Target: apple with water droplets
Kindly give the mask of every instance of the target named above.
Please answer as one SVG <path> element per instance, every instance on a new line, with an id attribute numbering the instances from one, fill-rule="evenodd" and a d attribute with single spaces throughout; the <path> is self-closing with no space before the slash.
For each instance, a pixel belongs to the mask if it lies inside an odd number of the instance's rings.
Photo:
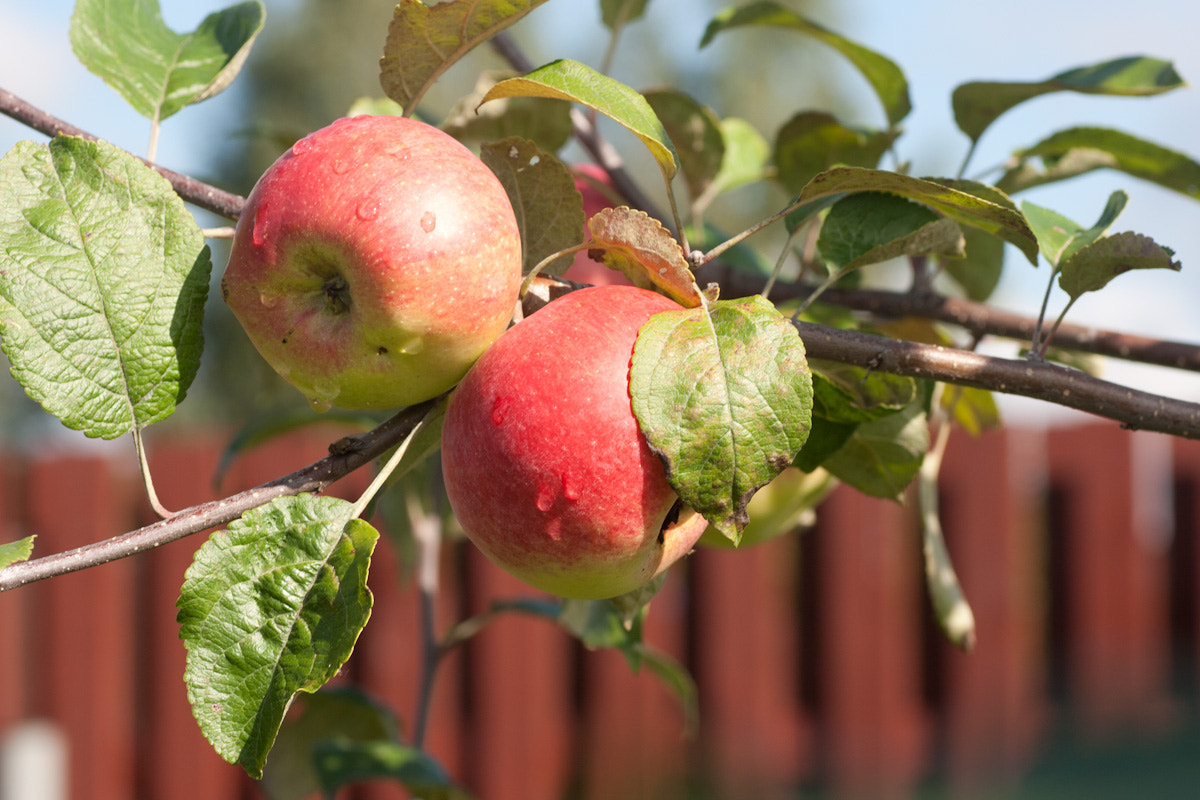
<path id="1" fill-rule="evenodd" d="M 222 284 L 223 297 L 261 355 L 316 408 L 384 409 L 417 404 L 449 390 L 508 325 L 518 296 L 522 254 L 519 232 L 509 198 L 496 177 L 468 148 L 435 127 L 403 117 L 365 115 L 342 119 L 297 141 L 257 182 L 240 216 Z"/>
<path id="2" fill-rule="evenodd" d="M 640 587 L 689 552 L 708 524 L 700 515 L 683 505 L 667 480 L 662 462 L 650 449 L 632 412 L 628 374 L 638 330 L 653 314 L 681 307 L 657 293 L 633 287 L 605 286 L 578 290 L 554 301 L 509 329 L 475 364 L 451 396 L 442 433 L 442 467 L 448 499 L 467 536 L 495 563 L 533 587 L 564 597 L 596 599 L 620 595 Z"/>

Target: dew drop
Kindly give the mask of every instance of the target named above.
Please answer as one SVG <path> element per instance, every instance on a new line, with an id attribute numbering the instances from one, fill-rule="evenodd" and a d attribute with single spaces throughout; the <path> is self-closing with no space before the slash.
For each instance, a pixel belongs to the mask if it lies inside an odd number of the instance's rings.
<path id="1" fill-rule="evenodd" d="M 548 512 L 553 507 L 556 495 L 555 487 L 548 483 L 544 483 L 539 487 L 536 502 L 536 506 L 540 512 Z"/>
<path id="2" fill-rule="evenodd" d="M 581 496 L 580 488 L 578 484 L 574 481 L 569 473 L 562 474 L 562 483 L 563 495 L 565 499 L 571 502 L 575 502 L 579 500 Z"/>
<path id="3" fill-rule="evenodd" d="M 356 209 L 356 216 L 363 221 L 371 221 L 377 218 L 379 214 L 379 204 L 372 200 L 366 200 L 359 204 Z"/>
<path id="4" fill-rule="evenodd" d="M 331 409 L 333 405 L 331 400 L 317 397 L 309 398 L 310 406 L 318 413 L 326 413 Z"/>
<path id="5" fill-rule="evenodd" d="M 435 213 L 432 211 L 426 211 L 422 216 L 420 220 L 420 227 L 427 233 L 432 233 L 436 227 L 437 222 Z"/>
<path id="6" fill-rule="evenodd" d="M 508 400 L 502 397 L 497 397 L 493 404 L 490 417 L 493 424 L 498 426 L 502 424 L 506 415 L 508 404 Z"/>
<path id="7" fill-rule="evenodd" d="M 415 336 L 403 342 L 398 349 L 400 353 L 408 355 L 416 355 L 424 350 L 425 340 L 419 336 Z"/>
<path id="8" fill-rule="evenodd" d="M 263 203 L 256 211 L 252 233 L 252 239 L 253 243 L 256 247 L 260 247 L 266 242 L 268 225 L 267 219 L 268 205 Z"/>
<path id="9" fill-rule="evenodd" d="M 260 292 L 259 295 L 260 304 L 266 308 L 274 308 L 280 303 L 280 296 L 269 294 L 265 292 Z"/>
<path id="10" fill-rule="evenodd" d="M 293 156 L 299 156 L 311 150 L 313 146 L 312 140 L 306 137 L 297 141 L 293 144 L 291 149 Z"/>

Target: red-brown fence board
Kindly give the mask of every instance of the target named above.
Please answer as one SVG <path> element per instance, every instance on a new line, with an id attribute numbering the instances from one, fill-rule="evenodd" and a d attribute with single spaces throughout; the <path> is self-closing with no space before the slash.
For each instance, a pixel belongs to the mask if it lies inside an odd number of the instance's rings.
<path id="1" fill-rule="evenodd" d="M 444 659 L 437 676 L 426 743 L 433 755 L 483 800 L 682 797 L 684 780 L 699 781 L 722 799 L 791 797 L 807 782 L 821 782 L 845 796 L 905 797 L 930 774 L 944 774 L 958 796 L 974 796 L 998 778 L 1014 778 L 1037 758 L 1055 725 L 1078 713 L 1090 732 L 1153 731 L 1191 709 L 1171 694 L 1200 686 L 1200 444 L 1093 425 L 1047 432 L 1008 431 L 952 440 L 941 479 L 942 523 L 978 627 L 978 645 L 970 656 L 956 652 L 933 634 L 923 583 L 915 509 L 839 489 L 821 509 L 816 529 L 744 551 L 700 551 L 668 579 L 647 620 L 648 641 L 692 669 L 701 702 L 698 734 L 687 739 L 680 704 L 647 669 L 633 675 L 618 652 L 588 652 L 547 619 L 503 616 Z M 0 739 L 26 719 L 50 718 L 66 736 L 72 798 L 253 798 L 259 789 L 206 745 L 187 707 L 174 601 L 200 535 L 137 557 L 0 595 Z M 130 465 L 90 456 L 10 457 L 0 466 L 0 534 L 7 540 L 36 532 L 38 555 L 113 536 L 149 520 L 147 507 Z M 373 617 L 338 682 L 352 682 L 396 710 L 410 735 L 421 665 L 419 596 L 385 535 L 372 565 Z M 274 478 L 319 458 L 335 433 L 296 436 L 244 455 L 217 490 L 209 483 L 224 439 L 160 442 L 151 455 L 160 497 L 168 507 L 180 507 Z M 462 543 L 445 548 L 435 615 L 439 632 L 498 598 L 533 594 Z M 395 786 L 378 782 L 343 794 L 350 800 L 391 800 L 407 796 Z M 360 473 L 334 489 L 351 498 L 366 485 Z M 1171 659 L 1190 670 L 1182 685 Z"/>

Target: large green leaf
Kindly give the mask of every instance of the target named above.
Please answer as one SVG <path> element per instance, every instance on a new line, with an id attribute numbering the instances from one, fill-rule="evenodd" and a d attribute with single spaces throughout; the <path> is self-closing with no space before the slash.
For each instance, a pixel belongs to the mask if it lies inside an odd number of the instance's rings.
<path id="1" fill-rule="evenodd" d="M 525 75 L 499 82 L 485 95 L 480 104 L 503 97 L 544 97 L 579 103 L 595 110 L 614 120 L 634 134 L 647 146 L 667 180 L 673 178 L 678 168 L 678 161 L 668 133 L 643 95 L 629 87 L 583 64 L 567 59 L 561 59 L 543 66 Z"/>
<path id="2" fill-rule="evenodd" d="M 257 0 L 236 4 L 208 15 L 194 32 L 180 34 L 165 26 L 157 0 L 77 0 L 70 27 L 70 40 L 76 56 L 90 70 L 119 92 L 139 113 L 153 120 L 164 120 L 186 106 L 212 97 L 227 88 L 238 74 L 265 20 L 265 7 Z"/>
<path id="3" fill-rule="evenodd" d="M 575 185 L 572 173 L 559 159 L 543 151 L 532 141 L 514 137 L 483 145 L 480 157 L 497 176 L 507 192 L 516 215 L 523 248 L 523 268 L 526 273 L 545 258 L 559 251 L 582 243 L 584 226 L 586 219 L 580 194 Z M 551 274 L 562 274 L 571 266 L 573 255 L 567 255 L 554 261 L 544 272 Z"/>
<path id="4" fill-rule="evenodd" d="M 366 585 L 368 566 L 378 534 L 367 522 L 351 517 L 351 504 L 337 498 L 302 495 L 279 499 L 250 512 L 223 531 L 218 531 L 199 549 L 185 579 L 177 605 L 180 635 L 188 651 L 184 678 L 191 706 L 201 729 L 219 755 L 258 779 L 292 698 L 299 692 L 315 692 L 343 666 L 371 612 L 372 596 Z"/>
<path id="5" fill-rule="evenodd" d="M 1063 91 L 1090 94 L 1125 96 L 1143 96 L 1159 94 L 1185 85 L 1171 63 L 1150 57 L 1131 56 L 1067 70 L 1044 80 L 1032 82 L 970 82 L 958 86 L 952 94 L 952 104 L 957 126 L 974 141 L 1001 115 L 1018 104 L 1046 94 Z"/>
<path id="6" fill-rule="evenodd" d="M 46 145 L 22 141 L 0 160 L 0 261 L 0 336 L 12 373 L 32 398 L 70 427 L 93 437 L 114 438 L 170 416 L 197 372 L 203 343 L 201 326 L 212 264 L 201 230 L 167 181 L 138 159 L 106 143 L 61 136 Z"/>
<path id="7" fill-rule="evenodd" d="M 892 136 L 886 132 L 858 130 L 845 126 L 829 113 L 817 111 L 805 111 L 795 115 L 782 126 L 776 135 L 773 152 L 779 182 L 792 194 L 800 192 L 807 183 L 820 172 L 835 166 L 876 167 L 893 140 Z"/>
<path id="8" fill-rule="evenodd" d="M 858 425 L 849 439 L 834 453 L 822 461 L 821 465 L 840 480 L 867 495 L 898 500 L 919 471 L 930 442 L 923 396 L 901 411 Z"/>
<path id="9" fill-rule="evenodd" d="M 964 243 L 961 228 L 952 220 L 939 216 L 929 208 L 895 195 L 875 192 L 861 192 L 845 196 L 831 207 L 821 229 L 817 247 L 832 274 L 903 256 L 930 255 L 962 255 Z"/>
<path id="10" fill-rule="evenodd" d="M 725 148 L 725 143 L 719 119 L 713 111 L 685 93 L 671 88 L 646 92 L 644 96 L 664 126 L 675 148 L 690 197 L 694 200 L 703 194 L 721 169 Z"/>
<path id="11" fill-rule="evenodd" d="M 1062 263 L 1059 278 L 1059 286 L 1074 300 L 1084 293 L 1101 289 L 1117 276 L 1134 269 L 1167 269 L 1179 271 L 1182 265 L 1173 258 L 1173 251 L 1156 243 L 1149 237 L 1133 232 L 1123 232 L 1102 238 L 1081 247 L 1075 251 Z"/>
<path id="12" fill-rule="evenodd" d="M 794 200 L 795 204 L 811 204 L 820 199 L 855 192 L 884 192 L 899 195 L 927 205 L 960 224 L 981 229 L 1015 245 L 1033 264 L 1037 263 L 1038 245 L 1036 237 L 1019 211 L 997 190 L 977 184 L 936 179 L 920 179 L 894 172 L 854 167 L 835 167 L 819 174 L 808 183 Z"/>
<path id="13" fill-rule="evenodd" d="M 1200 199 L 1200 163 L 1186 155 L 1118 130 L 1094 127 L 1078 127 L 1057 132 L 1044 140 L 1018 153 L 1018 164 L 1007 171 L 996 184 L 999 189 L 1013 193 L 1041 185 L 1074 177 L 1094 170 L 1106 168 L 1114 169 L 1196 199 Z M 1035 159 L 1043 162 L 1040 169 L 1035 163 Z"/>
<path id="14" fill-rule="evenodd" d="M 807 437 L 811 421 L 812 385 L 803 345 L 795 329 L 767 300 L 758 297 L 713 303 L 710 307 L 664 312 L 651 318 L 640 330 L 629 375 L 634 414 L 651 447 L 664 458 L 669 480 L 682 499 L 734 542 L 747 522 L 746 505 L 753 493 L 791 463 Z"/>
<path id="15" fill-rule="evenodd" d="M 380 83 L 385 93 L 411 114 L 424 94 L 442 74 L 474 47 L 518 21 L 546 0 L 464 0 L 427 5 L 419 0 L 402 0 L 395 6 L 380 62 Z"/>
<path id="16" fill-rule="evenodd" d="M 792 29 L 816 38 L 839 52 L 855 66 L 869 83 L 883 105 L 889 124 L 893 127 L 910 112 L 911 108 L 907 81 L 901 69 L 889 59 L 826 28 L 775 2 L 761 0 L 741 6 L 724 9 L 709 22 L 700 44 L 703 48 L 719 33 L 739 26 L 762 25 Z"/>

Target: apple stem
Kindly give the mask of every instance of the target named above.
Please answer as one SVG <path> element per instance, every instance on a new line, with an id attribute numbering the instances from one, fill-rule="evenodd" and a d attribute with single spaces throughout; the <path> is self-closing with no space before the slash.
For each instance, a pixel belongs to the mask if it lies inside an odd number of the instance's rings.
<path id="1" fill-rule="evenodd" d="M 558 259 L 594 247 L 594 243 L 585 241 L 575 246 L 554 252 L 537 263 L 523 279 L 519 292 L 519 297 L 523 299 L 537 276 L 552 263 Z"/>

